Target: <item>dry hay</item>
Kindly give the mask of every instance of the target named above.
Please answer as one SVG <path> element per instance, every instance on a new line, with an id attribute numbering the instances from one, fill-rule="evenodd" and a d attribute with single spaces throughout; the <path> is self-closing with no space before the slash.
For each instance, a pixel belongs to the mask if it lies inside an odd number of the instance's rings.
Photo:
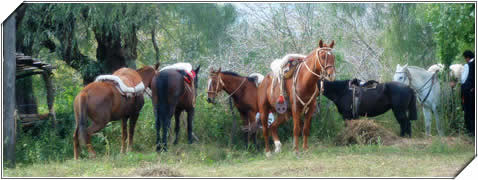
<path id="1" fill-rule="evenodd" d="M 375 144 L 390 145 L 395 144 L 396 141 L 401 139 L 389 130 L 377 124 L 373 120 L 365 119 L 362 120 L 354 120 L 346 121 L 347 126 L 337 137 L 335 141 L 337 145 L 365 144 Z"/>
<path id="2" fill-rule="evenodd" d="M 167 167 L 159 166 L 152 166 L 148 167 L 139 169 L 138 168 L 136 174 L 140 175 L 138 176 L 149 177 L 182 177 L 183 175 L 175 170 L 172 169 Z"/>

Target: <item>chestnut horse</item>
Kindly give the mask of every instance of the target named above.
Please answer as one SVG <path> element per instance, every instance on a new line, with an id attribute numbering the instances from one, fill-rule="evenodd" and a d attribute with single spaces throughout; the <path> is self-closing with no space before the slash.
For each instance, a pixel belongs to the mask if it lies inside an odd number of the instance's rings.
<path id="1" fill-rule="evenodd" d="M 276 112 L 275 105 L 280 94 L 279 89 L 279 83 L 275 83 L 273 88 L 271 86 L 274 77 L 270 72 L 258 88 L 258 103 L 261 121 L 263 129 L 263 134 L 265 142 L 265 148 L 266 156 L 270 156 L 269 143 L 269 128 L 271 131 L 275 146 L 275 152 L 280 152 L 281 145 L 277 131 L 278 126 L 283 123 L 286 119 L 292 115 L 294 127 L 293 131 L 294 139 L 294 148 L 297 155 L 299 151 L 298 145 L 300 130 L 300 116 L 304 113 L 303 140 L 303 149 L 307 151 L 308 147 L 307 139 L 310 134 L 310 127 L 311 119 L 316 107 L 316 97 L 320 94 L 316 85 L 317 81 L 325 79 L 332 81 L 335 79 L 335 57 L 332 53 L 332 49 L 334 45 L 334 41 L 329 45 L 324 44 L 320 39 L 319 47 L 315 49 L 298 65 L 293 77 L 284 80 L 285 86 L 285 91 L 288 95 L 288 100 L 290 105 L 285 113 L 279 115 L 277 119 L 268 127 L 267 117 L 270 112 Z M 274 90 L 271 95 L 271 87 Z"/>
<path id="2" fill-rule="evenodd" d="M 256 136 L 258 125 L 255 118 L 256 114 L 259 110 L 257 103 L 257 92 L 256 79 L 251 77 L 247 77 L 241 76 L 236 73 L 227 71 L 221 71 L 221 68 L 215 72 L 211 67 L 210 71 L 208 83 L 208 97 L 207 101 L 210 103 L 215 103 L 215 98 L 219 92 L 224 90 L 234 101 L 234 105 L 238 110 L 243 121 L 243 129 L 246 133 L 245 139 L 246 143 L 246 147 L 249 143 L 251 135 L 252 136 L 254 145 L 257 146 L 256 141 Z"/>
<path id="3" fill-rule="evenodd" d="M 172 115 L 175 114 L 175 137 L 174 144 L 178 144 L 180 125 L 180 116 L 183 110 L 188 113 L 187 122 L 188 141 L 191 145 L 193 141 L 193 134 L 192 132 L 194 115 L 195 99 L 197 95 L 197 84 L 198 80 L 196 75 L 188 84 L 184 78 L 190 73 L 184 70 L 165 67 L 160 72 L 156 73 L 152 81 L 151 89 L 152 91 L 152 101 L 154 108 L 156 135 L 156 152 L 167 151 L 167 141 Z M 200 69 L 200 65 L 194 71 L 193 69 L 192 74 L 198 74 Z M 160 133 L 161 125 L 163 130 L 161 139 Z M 181 63 L 186 64 L 191 65 L 188 63 Z"/>
<path id="4" fill-rule="evenodd" d="M 112 80 L 102 81 L 96 81 L 89 84 L 76 96 L 74 103 L 74 107 L 76 123 L 76 128 L 73 136 L 74 146 L 74 158 L 78 159 L 80 150 L 79 141 L 87 146 L 90 157 L 95 159 L 96 153 L 91 144 L 90 139 L 92 135 L 105 127 L 108 122 L 122 119 L 121 128 L 122 126 L 122 141 L 121 152 L 129 151 L 132 148 L 135 125 L 140 111 L 144 105 L 143 92 L 144 88 L 150 88 L 151 81 L 159 64 L 156 64 L 154 68 L 150 66 L 145 66 L 141 69 L 135 70 L 128 68 L 122 68 L 114 72 Z M 128 90 L 133 88 L 137 84 L 141 84 L 143 90 L 139 91 L 131 91 L 133 95 L 130 94 L 126 95 L 118 89 Z M 87 128 L 87 116 L 91 119 L 91 126 Z M 127 122 L 129 118 L 129 132 L 127 132 Z M 125 143 L 127 137 L 128 143 L 127 150 Z M 114 81 L 114 78 L 122 79 L 119 81 Z"/>

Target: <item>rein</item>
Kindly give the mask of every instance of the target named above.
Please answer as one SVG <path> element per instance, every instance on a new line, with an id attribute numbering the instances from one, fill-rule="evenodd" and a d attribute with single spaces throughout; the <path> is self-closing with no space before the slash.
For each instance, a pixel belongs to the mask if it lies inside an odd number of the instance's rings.
<path id="1" fill-rule="evenodd" d="M 434 80 L 437 73 L 435 72 L 420 88 L 416 89 L 414 89 L 415 93 L 419 96 L 416 96 L 420 99 L 419 100 L 423 105 L 423 102 L 425 102 L 429 96 L 433 87 L 435 83 L 434 83 L 435 81 Z M 429 89 L 424 99 L 422 100 L 420 97 L 420 93 L 424 91 L 424 88 L 430 83 L 432 84 L 429 87 Z M 398 73 L 405 73 L 407 78 L 409 79 L 409 86 L 411 86 L 411 83 L 412 79 L 410 74 L 406 72 L 395 72 Z"/>
<path id="2" fill-rule="evenodd" d="M 208 91 L 208 93 L 214 93 L 216 97 L 217 96 L 219 87 L 219 82 L 224 88 L 225 86 L 225 85 L 220 75 L 210 75 L 210 77 L 218 76 L 219 79 L 218 80 L 216 84 L 216 88 L 215 91 Z M 247 78 L 246 76 L 238 87 L 237 89 L 236 89 L 225 98 L 221 100 L 218 101 L 221 102 L 222 102 L 226 100 L 235 94 L 243 85 L 247 79 Z"/>
<path id="3" fill-rule="evenodd" d="M 319 78 L 321 87 L 319 94 L 320 95 L 323 91 L 323 81 L 324 79 L 329 80 L 326 73 L 326 69 L 331 67 L 335 68 L 335 66 L 331 65 L 327 65 L 327 57 L 330 53 L 331 48 L 320 48 L 315 54 L 316 58 L 317 57 L 314 63 L 314 70 L 315 68 L 317 63 L 317 61 L 320 66 L 321 70 L 319 74 L 317 74 L 311 70 L 308 66 L 306 62 L 301 63 L 296 71 L 294 75 L 293 80 L 292 90 L 294 94 L 294 104 L 296 107 L 296 98 L 304 107 L 304 108 L 301 113 L 307 113 L 309 109 L 309 105 L 312 101 L 316 95 L 318 91 L 318 86 L 313 86 L 315 87 L 314 92 L 307 102 L 304 102 L 297 93 L 296 88 L 298 75 L 301 69 L 302 65 L 304 65 L 308 71 L 314 75 Z M 325 68 L 320 61 L 319 52 L 325 50 L 330 50 L 326 53 L 325 64 Z M 320 107 L 320 103 L 318 106 Z"/>

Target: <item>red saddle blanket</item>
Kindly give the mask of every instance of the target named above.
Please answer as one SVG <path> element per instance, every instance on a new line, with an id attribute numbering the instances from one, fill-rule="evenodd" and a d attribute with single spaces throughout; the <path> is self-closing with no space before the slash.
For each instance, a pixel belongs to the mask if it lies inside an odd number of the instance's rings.
<path id="1" fill-rule="evenodd" d="M 191 73 L 186 72 L 187 74 L 188 75 L 184 76 L 184 81 L 188 83 L 189 84 L 191 84 L 193 79 L 195 78 L 196 74 L 194 71 L 191 71 Z"/>

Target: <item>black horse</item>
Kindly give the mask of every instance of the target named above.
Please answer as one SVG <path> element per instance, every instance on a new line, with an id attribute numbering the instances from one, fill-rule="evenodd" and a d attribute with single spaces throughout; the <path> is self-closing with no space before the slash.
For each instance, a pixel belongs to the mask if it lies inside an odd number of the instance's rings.
<path id="1" fill-rule="evenodd" d="M 337 107 L 339 112 L 345 120 L 355 119 L 361 116 L 373 117 L 385 113 L 391 108 L 401 128 L 400 136 L 411 135 L 411 124 L 410 120 L 417 120 L 416 101 L 416 97 L 413 90 L 404 84 L 396 82 L 378 83 L 374 86 L 368 87 L 361 85 L 355 80 L 337 80 L 332 82 L 324 81 L 324 88 L 323 95 L 334 102 Z M 364 84 L 375 84 L 372 82 L 368 82 Z M 320 89 L 320 80 L 318 85 Z"/>
<path id="2" fill-rule="evenodd" d="M 168 134 L 173 113 L 175 116 L 175 137 L 174 144 L 177 144 L 179 135 L 180 121 L 180 116 L 183 110 L 188 113 L 187 123 L 188 141 L 191 145 L 193 141 L 193 136 L 192 132 L 194 115 L 195 100 L 197 95 L 197 86 L 198 80 L 196 75 L 193 79 L 187 79 L 191 77 L 184 71 L 176 69 L 165 69 L 155 75 L 152 81 L 152 97 L 155 115 L 156 129 L 157 130 L 156 135 L 157 136 L 156 143 L 156 151 L 167 151 L 167 144 Z M 200 65 L 195 69 L 193 74 L 198 74 L 200 69 Z M 160 132 L 161 125 L 163 130 L 161 139 Z M 186 80 L 191 82 L 189 84 Z"/>

